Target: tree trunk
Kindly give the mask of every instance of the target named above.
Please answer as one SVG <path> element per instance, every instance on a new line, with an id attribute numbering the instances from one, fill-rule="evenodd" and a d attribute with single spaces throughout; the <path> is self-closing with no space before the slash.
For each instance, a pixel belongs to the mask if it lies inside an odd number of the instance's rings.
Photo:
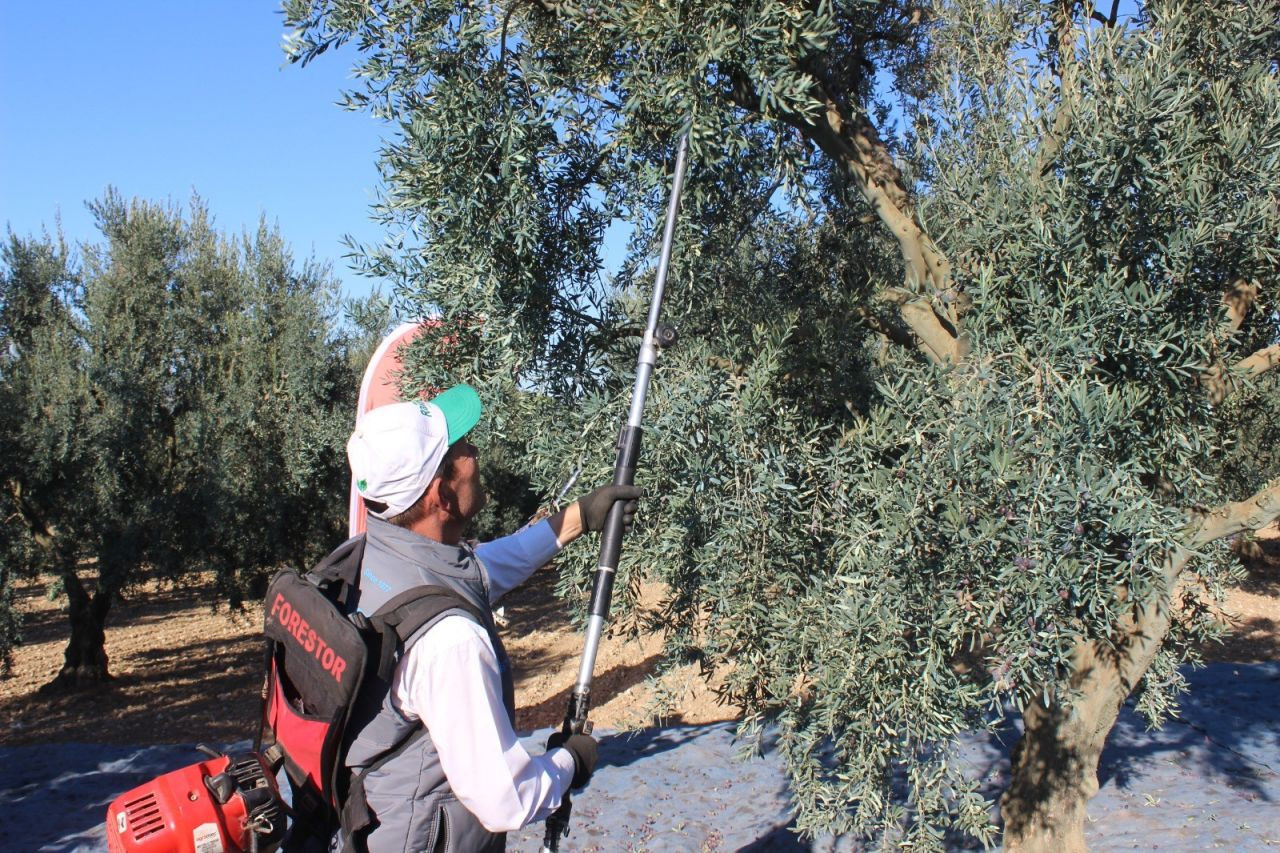
<path id="1" fill-rule="evenodd" d="M 1005 850 L 1052 853 L 1086 851 L 1084 828 L 1088 801 L 1098 791 L 1097 768 L 1102 750 L 1124 702 L 1160 646 L 1161 625 L 1167 630 L 1167 609 L 1161 606 L 1144 627 L 1149 630 L 1135 632 L 1123 646 L 1101 655 L 1094 644 L 1082 645 L 1075 654 L 1072 687 L 1078 691 L 1075 700 L 1049 708 L 1039 701 L 1028 706 L 1024 713 L 1025 731 L 1012 756 L 1012 781 L 1001 799 Z"/>
<path id="2" fill-rule="evenodd" d="M 45 687 L 52 689 L 75 689 L 104 683 L 113 679 L 108 670 L 108 659 L 105 649 L 105 622 L 111 603 L 111 593 L 102 587 L 90 597 L 75 572 L 63 572 L 64 582 L 69 601 L 68 614 L 71 632 L 64 656 L 64 665 L 52 682 Z"/>
<path id="3" fill-rule="evenodd" d="M 1280 517 L 1280 478 L 1275 479 L 1244 501 L 1229 503 L 1195 516 L 1185 533 L 1184 543 L 1169 554 L 1162 567 L 1163 588 L 1149 600 L 1135 603 L 1128 616 L 1116 627 L 1115 644 L 1082 643 L 1076 648 L 1071 664 L 1070 686 L 1072 699 L 1052 709 L 1036 702 L 1024 714 L 1025 732 L 1012 757 L 1012 781 L 1001 799 L 1005 850 L 1034 852 L 1085 851 L 1084 824 L 1088 800 L 1098 791 L 1097 766 L 1105 742 L 1127 697 L 1150 667 L 1170 628 L 1170 592 L 1197 550 L 1218 539 L 1247 530 L 1257 531 Z"/>

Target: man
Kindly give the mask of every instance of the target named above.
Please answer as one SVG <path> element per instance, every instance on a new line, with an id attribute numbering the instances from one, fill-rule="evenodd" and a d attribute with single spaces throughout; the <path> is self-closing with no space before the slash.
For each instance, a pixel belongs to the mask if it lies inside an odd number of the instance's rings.
<path id="1" fill-rule="evenodd" d="M 629 518 L 639 489 L 611 485 L 597 489 L 553 516 L 507 537 L 474 547 L 461 539 L 466 525 L 485 505 L 476 448 L 463 438 L 481 416 L 480 400 L 472 387 L 459 384 L 426 403 L 398 403 L 375 408 L 362 417 L 347 445 L 352 473 L 370 515 L 356 609 L 369 616 L 401 592 L 423 584 L 447 587 L 472 607 L 445 612 L 413 635 L 400 652 L 389 692 L 365 698 L 365 710 L 353 724 L 357 733 L 347 756 L 354 786 L 362 786 L 372 823 L 354 842 L 372 851 L 497 851 L 505 847 L 505 832 L 541 820 L 555 810 L 567 790 L 587 784 L 596 763 L 596 742 L 587 735 L 554 736 L 545 755 L 530 756 L 513 733 L 514 701 L 510 667 L 492 619 L 491 603 L 524 581 L 559 550 L 586 530 L 600 531 L 615 500 L 625 500 Z"/>

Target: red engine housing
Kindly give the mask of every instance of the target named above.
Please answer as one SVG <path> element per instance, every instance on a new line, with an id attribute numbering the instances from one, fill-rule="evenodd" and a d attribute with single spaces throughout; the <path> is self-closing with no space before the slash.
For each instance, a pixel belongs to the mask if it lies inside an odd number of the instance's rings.
<path id="1" fill-rule="evenodd" d="M 265 852 L 275 850 L 284 834 L 285 821 L 275 780 L 257 753 L 213 757 L 161 776 L 118 797 L 108 808 L 106 826 L 109 853 L 239 853 L 252 849 Z"/>

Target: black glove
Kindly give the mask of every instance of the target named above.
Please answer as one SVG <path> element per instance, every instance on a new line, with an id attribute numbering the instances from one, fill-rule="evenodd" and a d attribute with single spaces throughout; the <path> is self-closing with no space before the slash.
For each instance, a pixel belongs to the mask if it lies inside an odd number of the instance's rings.
<path id="1" fill-rule="evenodd" d="M 598 757 L 598 747 L 595 739 L 585 734 L 575 734 L 567 736 L 560 730 L 549 736 L 546 747 L 547 751 L 557 748 L 564 748 L 572 754 L 575 764 L 575 773 L 570 785 L 571 790 L 584 787 L 592 776 Z"/>
<path id="2" fill-rule="evenodd" d="M 637 506 L 637 499 L 642 495 L 642 490 L 634 486 L 608 485 L 597 488 L 578 500 L 579 507 L 583 525 L 588 531 L 599 532 L 603 529 L 610 510 L 616 501 L 624 499 L 624 531 L 630 530 Z"/>

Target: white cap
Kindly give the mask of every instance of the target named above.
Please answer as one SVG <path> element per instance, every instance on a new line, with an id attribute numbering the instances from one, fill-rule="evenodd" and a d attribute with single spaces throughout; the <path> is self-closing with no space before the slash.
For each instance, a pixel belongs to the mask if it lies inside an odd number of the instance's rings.
<path id="1" fill-rule="evenodd" d="M 384 520 L 399 515 L 415 503 L 434 477 L 449 447 L 449 429 L 443 410 L 431 403 L 404 403 L 386 404 L 371 410 L 361 417 L 347 444 L 347 455 L 357 490 L 364 499 L 387 505 L 383 511 L 377 513 L 370 506 L 369 513 Z"/>

